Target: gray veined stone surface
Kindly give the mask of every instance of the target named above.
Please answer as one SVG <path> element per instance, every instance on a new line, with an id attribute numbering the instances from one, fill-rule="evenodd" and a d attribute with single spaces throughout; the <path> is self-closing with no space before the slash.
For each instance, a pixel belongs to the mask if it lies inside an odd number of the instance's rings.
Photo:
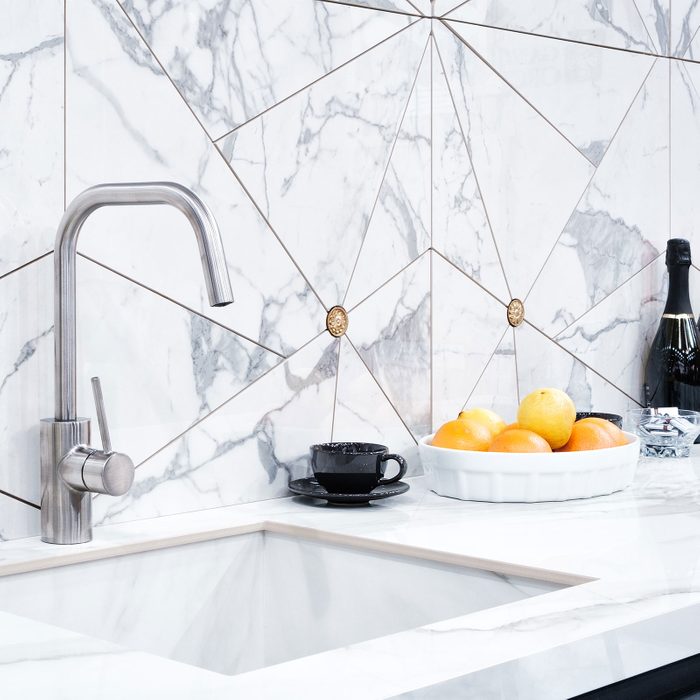
<path id="1" fill-rule="evenodd" d="M 81 313 L 109 332 L 81 337 L 81 406 L 90 415 L 89 375 L 101 373 L 117 440 L 140 458 L 134 490 L 119 501 L 96 499 L 99 520 L 111 522 L 286 495 L 286 478 L 308 470 L 307 446 L 336 436 L 382 440 L 406 454 L 416 472 L 415 441 L 465 405 L 490 405 L 510 418 L 518 396 L 543 384 L 565 387 L 580 407 L 619 411 L 639 400 L 639 377 L 664 294 L 661 256 L 669 234 L 700 240 L 695 212 L 700 179 L 699 11 L 696 0 L 645 0 L 631 2 L 575 0 L 435 0 L 245 0 L 221 1 L 71 0 L 67 5 L 65 145 L 63 141 L 63 1 L 12 3 L 0 48 L 0 327 L 0 539 L 36 533 L 37 509 L 1 492 L 38 503 L 38 419 L 51 413 L 51 258 L 48 254 L 64 199 L 99 181 L 173 179 L 193 188 L 212 209 L 222 230 L 237 303 L 223 309 L 208 308 L 187 223 L 175 211 L 118 209 L 92 216 L 81 238 Z M 324 332 L 327 308 L 344 301 L 351 314 L 348 332 L 339 342 Z M 525 324 L 511 330 L 504 309 L 514 296 L 525 299 Z M 421 19 L 420 14 L 449 14 L 449 22 Z M 130 413 L 128 397 L 139 394 L 138 410 Z"/>

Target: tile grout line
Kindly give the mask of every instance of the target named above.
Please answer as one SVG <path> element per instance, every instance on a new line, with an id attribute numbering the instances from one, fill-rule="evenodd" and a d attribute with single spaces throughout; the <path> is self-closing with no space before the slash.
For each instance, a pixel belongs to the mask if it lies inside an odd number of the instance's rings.
<path id="1" fill-rule="evenodd" d="M 341 0 L 316 0 L 328 4 L 335 4 L 355 8 L 364 9 L 403 16 L 422 18 L 426 16 L 416 8 L 416 12 L 402 11 L 397 9 L 378 7 L 372 7 L 365 5 L 358 5 L 354 3 Z"/>
<path id="2" fill-rule="evenodd" d="M 429 286 L 429 363 L 430 367 L 429 378 L 429 392 L 430 399 L 429 410 L 430 431 L 432 435 L 435 428 L 434 423 L 434 326 L 433 318 L 434 310 L 434 257 L 432 252 L 434 229 L 434 59 L 435 41 L 433 33 L 433 22 L 432 19 L 429 39 L 430 45 L 429 69 L 430 73 L 430 176 L 430 237 Z"/>
<path id="3" fill-rule="evenodd" d="M 482 62 L 488 68 L 504 83 L 515 93 L 558 134 L 563 139 L 575 150 L 577 154 L 583 158 L 595 168 L 595 165 L 585 154 L 581 152 L 571 140 L 552 122 L 490 62 L 465 39 L 459 35 L 444 19 L 439 21 Z"/>
<path id="4" fill-rule="evenodd" d="M 509 326 L 507 326 L 500 337 L 498 339 L 493 349 L 488 355 L 487 359 L 482 369 L 474 383 L 466 399 L 462 405 L 460 412 L 464 410 L 469 401 L 473 395 L 479 383 L 483 377 L 507 333 Z"/>
<path id="5" fill-rule="evenodd" d="M 198 311 L 184 303 L 177 300 L 127 275 L 84 253 L 78 251 L 77 255 L 135 285 L 156 295 L 164 300 L 177 306 L 196 316 L 203 318 L 212 324 L 229 332 L 258 347 L 283 359 L 290 357 L 284 355 L 219 321 L 211 318 L 202 312 Z"/>
<path id="6" fill-rule="evenodd" d="M 658 52 L 660 52 L 659 48 L 656 44 L 653 37 L 650 32 L 646 22 L 643 17 L 640 11 L 636 0 L 632 0 L 635 9 L 649 38 L 652 47 Z"/>
<path id="7" fill-rule="evenodd" d="M 445 83 L 459 128 L 472 172 L 474 175 L 475 182 L 487 222 L 492 241 L 495 249 L 508 294 L 511 299 L 513 296 L 506 273 L 499 247 L 493 228 L 487 205 L 483 195 L 478 175 L 476 171 L 460 115 L 457 109 L 456 103 L 450 82 L 447 77 L 447 71 L 440 51 L 436 41 L 435 46 L 437 55 L 442 70 Z"/>
<path id="8" fill-rule="evenodd" d="M 447 15 L 451 14 L 451 13 L 456 11 L 468 3 L 471 0 L 462 0 L 458 5 L 443 13 L 439 18 L 440 19 L 448 18 Z"/>
<path id="9" fill-rule="evenodd" d="M 659 253 L 639 270 L 624 280 L 612 290 L 604 295 L 601 299 L 596 302 L 563 328 L 552 336 L 552 339 L 555 340 L 568 330 L 578 323 L 586 316 L 619 290 L 630 282 L 636 277 L 641 274 L 659 260 L 665 253 Z"/>
<path id="10" fill-rule="evenodd" d="M 526 294 L 523 300 L 525 302 L 533 290 L 561 239 L 571 218 L 576 211 L 583 200 L 591 185 L 599 169 L 625 123 L 632 108 L 635 104 L 648 79 L 657 63 L 658 59 L 655 59 L 641 83 L 637 91 L 630 102 L 620 122 L 611 137 L 598 165 L 594 169 L 592 174 L 582 191 L 581 195 L 574 206 L 563 228 L 558 235 Z"/>
<path id="11" fill-rule="evenodd" d="M 169 81 L 200 127 L 203 133 L 232 173 L 267 225 L 287 255 L 323 308 L 328 311 L 319 295 L 279 237 L 248 190 L 233 169 L 231 165 L 204 126 L 155 53 L 152 48 L 133 21 L 120 2 L 116 2 L 129 23 L 148 50 L 153 59 L 160 68 L 163 74 Z M 408 26 L 399 31 L 404 31 L 416 23 L 412 23 Z"/>
<path id="12" fill-rule="evenodd" d="M 185 429 L 162 445 L 152 453 L 139 462 L 135 467 L 138 468 L 176 442 L 181 439 L 191 431 L 219 411 L 225 406 L 248 390 L 273 371 L 282 367 L 286 363 L 311 344 L 323 336 L 328 331 L 325 329 L 302 345 L 287 357 L 282 359 L 282 361 L 271 367 L 248 384 L 237 391 L 207 413 L 206 415 L 199 417 L 194 421 Z"/>
<path id="13" fill-rule="evenodd" d="M 506 310 L 509 305 L 487 288 L 480 282 L 473 278 L 440 251 L 433 248 L 432 251 L 450 265 L 461 274 L 503 306 Z"/>
<path id="14" fill-rule="evenodd" d="M 520 385 L 518 356 L 517 349 L 517 339 L 516 328 L 514 327 L 510 330 L 512 330 L 514 353 L 514 361 L 516 381 L 516 395 L 517 401 L 519 406 L 521 399 Z M 516 413 L 516 419 L 517 417 L 517 411 Z"/>
<path id="15" fill-rule="evenodd" d="M 556 340 L 548 335 L 543 331 L 535 326 L 530 322 L 525 319 L 524 323 L 555 345 L 558 348 L 562 350 L 601 379 L 639 406 L 641 406 L 640 402 L 614 383 L 584 361 L 574 353 L 562 345 Z"/>
<path id="16" fill-rule="evenodd" d="M 700 59 L 685 58 L 685 54 L 682 56 L 668 56 L 658 51 L 645 51 L 623 47 L 602 44 L 564 37 L 551 35 L 477 22 L 451 18 L 446 15 L 433 18 L 440 20 L 443 24 L 450 22 L 462 24 L 505 32 L 514 33 L 532 37 L 546 39 L 606 50 L 628 53 L 653 58 L 664 58 L 673 61 L 685 63 L 700 64 Z M 700 32 L 700 26 L 696 32 Z M 468 3 L 473 0 L 467 0 Z"/>
<path id="17" fill-rule="evenodd" d="M 21 497 L 1 489 L 0 490 L 0 495 L 3 495 L 26 505 L 38 510 L 42 510 L 41 509 L 40 505 L 34 503 Z"/>
<path id="18" fill-rule="evenodd" d="M 339 378 L 340 361 L 342 337 L 338 339 L 337 348 L 336 372 L 335 374 L 334 391 L 331 429 L 330 441 L 334 442 L 335 425 Z"/>
<path id="19" fill-rule="evenodd" d="M 317 78 L 306 85 L 298 89 L 251 117 L 242 122 L 223 134 L 215 138 L 209 137 L 214 143 L 222 141 L 238 131 L 242 128 L 250 124 L 286 102 L 302 93 L 362 57 L 395 38 L 400 34 L 410 29 L 425 18 L 419 15 L 414 21 L 398 30 L 332 69 Z M 415 15 L 404 15 L 408 17 L 412 17 Z M 349 5 L 353 7 L 360 7 L 362 6 Z M 316 0 L 326 2 L 330 0 Z"/>
<path id="20" fill-rule="evenodd" d="M 224 155 L 216 143 L 212 142 L 214 148 L 228 168 L 241 188 L 252 204 L 265 224 L 289 259 L 309 289 L 316 298 L 320 305 L 326 312 L 330 311 L 313 285 L 279 235 L 268 218 L 231 164 Z"/>
<path id="21" fill-rule="evenodd" d="M 666 58 L 666 56 L 658 52 L 650 51 L 645 51 L 624 47 L 614 46 L 576 39 L 535 32 L 531 32 L 524 30 L 492 25 L 479 22 L 463 20 L 447 17 L 441 17 L 439 21 L 446 22 L 452 22 L 518 34 L 574 44 L 613 51 L 623 52 L 658 58 Z"/>
<path id="22" fill-rule="evenodd" d="M 412 266 L 432 250 L 432 248 L 429 248 L 424 251 L 416 258 L 408 263 L 398 271 L 386 280 L 378 287 L 363 298 L 352 307 L 346 311 L 350 314 L 387 285 L 401 275 Z"/>
<path id="23" fill-rule="evenodd" d="M 414 443 L 419 444 L 413 433 L 404 420 L 402 416 L 394 404 L 391 400 L 363 357 L 359 352 L 354 344 L 348 334 L 345 336 L 358 357 L 366 368 L 369 374 L 399 419 L 414 442 Z"/>
<path id="24" fill-rule="evenodd" d="M 700 24 L 693 34 L 688 43 L 688 45 L 682 55 L 682 56 L 678 57 L 690 62 L 697 62 L 697 59 L 685 59 L 685 55 L 686 56 L 690 50 L 694 41 L 698 35 L 700 31 Z M 670 58 L 674 58 L 674 56 L 670 56 Z"/>
<path id="25" fill-rule="evenodd" d="M 0 275 L 0 281 L 30 266 L 48 256 L 53 255 L 53 249 L 52 249 L 8 271 Z"/>
<path id="26" fill-rule="evenodd" d="M 425 14 L 410 0 L 404 0 L 408 3 L 407 4 L 414 8 L 419 14 L 421 17 L 425 17 Z M 379 8 L 370 8 L 373 9 L 381 9 Z"/>
<path id="27" fill-rule="evenodd" d="M 370 212 L 367 223 L 350 276 L 347 283 L 343 297 L 340 305 L 344 307 L 359 261 L 380 197 L 385 181 L 390 169 L 394 151 L 399 140 L 401 131 L 413 96 L 430 40 L 428 36 L 428 40 L 421 56 L 406 103 L 400 117 L 397 128 L 391 147 L 389 151 L 387 160 Z"/>

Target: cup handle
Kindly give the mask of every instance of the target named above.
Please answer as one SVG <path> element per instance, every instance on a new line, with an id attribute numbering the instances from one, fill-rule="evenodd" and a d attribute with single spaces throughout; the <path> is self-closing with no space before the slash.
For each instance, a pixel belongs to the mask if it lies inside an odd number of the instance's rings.
<path id="1" fill-rule="evenodd" d="M 395 483 L 405 476 L 407 469 L 407 464 L 405 459 L 401 456 L 397 454 L 385 454 L 381 456 L 381 462 L 392 460 L 396 461 L 399 465 L 399 472 L 394 476 L 390 478 L 384 478 L 379 481 L 379 485 Z"/>

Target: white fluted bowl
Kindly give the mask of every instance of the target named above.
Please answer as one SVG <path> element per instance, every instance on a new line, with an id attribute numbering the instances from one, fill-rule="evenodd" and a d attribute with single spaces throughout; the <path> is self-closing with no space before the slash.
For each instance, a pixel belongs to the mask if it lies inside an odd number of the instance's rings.
<path id="1" fill-rule="evenodd" d="M 633 481 L 639 457 L 640 443 L 636 435 L 625 432 L 629 444 L 611 448 L 586 451 L 542 453 L 511 453 L 468 451 L 432 446 L 433 434 L 422 438 L 419 445 L 421 459 L 433 491 L 439 495 L 466 500 L 494 502 L 533 502 L 560 501 L 606 495 L 625 488 Z"/>

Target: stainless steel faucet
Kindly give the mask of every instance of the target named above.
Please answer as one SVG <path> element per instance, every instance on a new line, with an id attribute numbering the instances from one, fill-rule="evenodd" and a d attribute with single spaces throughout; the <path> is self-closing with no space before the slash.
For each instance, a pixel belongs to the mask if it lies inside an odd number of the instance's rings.
<path id="1" fill-rule="evenodd" d="M 55 418 L 42 419 L 40 429 L 40 451 L 42 490 L 41 503 L 42 541 L 56 544 L 78 544 L 92 540 L 92 492 L 118 496 L 127 493 L 134 479 L 134 464 L 127 455 L 112 451 L 99 378 L 93 377 L 92 382 L 103 449 L 90 448 L 90 419 L 77 417 L 76 398 L 76 262 L 77 241 L 82 225 L 91 213 L 104 206 L 166 204 L 178 209 L 188 218 L 196 236 L 211 306 L 223 306 L 233 302 L 233 297 L 219 230 L 211 212 L 192 191 L 176 183 L 164 182 L 97 184 L 76 197 L 67 208 L 58 228 L 54 252 L 55 298 L 54 302 L 55 366 Z"/>

